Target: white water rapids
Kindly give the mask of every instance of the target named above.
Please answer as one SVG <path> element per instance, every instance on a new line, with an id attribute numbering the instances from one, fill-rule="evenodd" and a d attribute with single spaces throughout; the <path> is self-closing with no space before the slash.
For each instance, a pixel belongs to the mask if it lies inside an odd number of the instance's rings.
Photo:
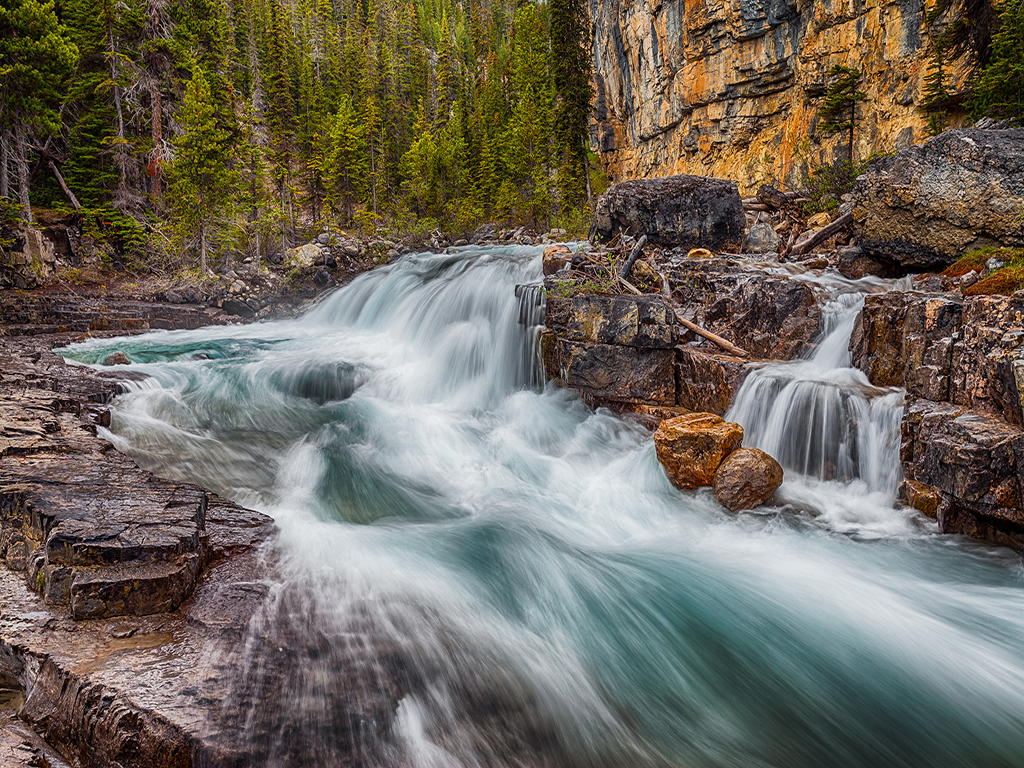
<path id="1" fill-rule="evenodd" d="M 901 394 L 876 390 L 846 366 L 845 348 L 859 296 L 836 294 L 828 308 L 832 328 L 811 359 L 752 372 L 731 415 L 747 427 L 747 444 L 765 447 L 788 467 L 780 507 L 728 515 L 706 490 L 682 494 L 665 479 L 647 431 L 604 410 L 592 411 L 567 392 L 535 385 L 533 312 L 515 296 L 515 286 L 540 278 L 539 248 L 467 249 L 448 255 L 416 255 L 361 276 L 297 320 L 86 342 L 65 354 L 91 364 L 120 349 L 149 377 L 117 400 L 108 438 L 144 466 L 169 477 L 195 482 L 274 517 L 281 532 L 273 545 L 280 579 L 253 624 L 238 667 L 239 700 L 251 710 L 239 739 L 268 765 L 517 766 L 677 766 L 681 768 L 1018 767 L 1024 763 L 1024 569 L 1012 553 L 935 534 L 934 523 L 892 506 Z M 292 652 L 299 669 L 277 690 L 266 690 L 267 656 L 274 648 Z"/>

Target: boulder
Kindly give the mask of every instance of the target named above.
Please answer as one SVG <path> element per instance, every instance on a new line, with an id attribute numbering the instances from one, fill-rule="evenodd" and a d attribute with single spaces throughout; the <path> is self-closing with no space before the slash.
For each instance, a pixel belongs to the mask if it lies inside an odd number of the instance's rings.
<path id="1" fill-rule="evenodd" d="M 923 270 L 952 263 L 967 251 L 984 246 L 1024 246 L 1024 221 L 1019 214 L 1024 207 L 1024 129 L 1004 130 L 950 130 L 872 165 L 856 182 L 853 193 L 854 232 L 856 241 L 868 255 L 892 259 L 904 267 Z"/>
<path id="2" fill-rule="evenodd" d="M 782 246 L 781 238 L 768 223 L 757 223 L 750 228 L 743 246 L 743 252 L 760 254 L 773 252 L 778 253 Z"/>
<path id="3" fill-rule="evenodd" d="M 542 258 L 543 268 L 543 273 L 546 277 L 562 269 L 567 264 L 571 257 L 571 253 L 569 247 L 558 245 L 551 245 L 544 249 Z"/>
<path id="4" fill-rule="evenodd" d="M 777 461 L 762 450 L 755 448 L 739 448 L 728 456 L 720 465 L 714 475 L 713 490 L 718 501 L 729 510 L 734 512 L 756 508 L 768 500 L 783 481 L 783 469 Z"/>
<path id="5" fill-rule="evenodd" d="M 307 267 L 315 265 L 319 259 L 322 262 L 324 257 L 319 247 L 310 243 L 308 243 L 300 247 L 287 250 L 284 255 L 285 262 L 290 266 L 301 267 Z"/>
<path id="6" fill-rule="evenodd" d="M 725 458 L 740 446 L 743 436 L 743 428 L 738 424 L 727 422 L 720 416 L 709 413 L 694 413 L 666 420 L 659 427 L 654 436 L 657 456 L 673 484 L 680 488 L 689 489 L 712 485 L 717 470 Z"/>
<path id="7" fill-rule="evenodd" d="M 621 231 L 637 238 L 646 234 L 650 244 L 688 248 L 702 247 L 718 251 L 737 251 L 743 243 L 745 220 L 742 203 L 735 182 L 700 176 L 680 175 L 660 178 L 627 180 L 614 185 L 597 201 L 592 232 L 601 239 L 609 239 Z"/>
<path id="8" fill-rule="evenodd" d="M 857 279 L 869 276 L 875 276 L 885 278 L 893 278 L 901 276 L 907 271 L 891 260 L 877 256 L 870 256 L 861 247 L 854 245 L 850 245 L 837 248 L 837 268 L 842 275 L 851 279 Z"/>

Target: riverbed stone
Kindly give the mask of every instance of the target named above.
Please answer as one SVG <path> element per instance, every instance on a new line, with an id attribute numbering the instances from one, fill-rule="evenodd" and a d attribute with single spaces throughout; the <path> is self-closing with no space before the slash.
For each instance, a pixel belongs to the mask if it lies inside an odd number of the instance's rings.
<path id="1" fill-rule="evenodd" d="M 600 239 L 610 239 L 620 231 L 635 238 L 646 235 L 652 245 L 675 246 L 686 248 L 702 247 L 715 251 L 738 251 L 742 245 L 745 229 L 745 219 L 741 200 L 735 181 L 700 176 L 681 175 L 658 178 L 626 180 L 613 185 L 596 203 L 592 230 Z"/>
<path id="2" fill-rule="evenodd" d="M 753 509 L 768 501 L 783 481 L 783 469 L 775 459 L 758 448 L 740 447 L 724 459 L 715 472 L 713 484 L 713 491 L 719 502 L 732 512 Z"/>
<path id="3" fill-rule="evenodd" d="M 750 228 L 743 245 L 743 253 L 749 253 L 761 254 L 781 251 L 782 240 L 770 224 L 761 222 L 755 224 Z"/>
<path id="4" fill-rule="evenodd" d="M 721 416 L 710 413 L 694 413 L 666 420 L 658 428 L 654 436 L 657 456 L 672 483 L 680 488 L 689 489 L 712 485 L 716 471 L 723 460 L 740 446 L 743 436 L 743 428 L 738 424 L 725 421 Z"/>

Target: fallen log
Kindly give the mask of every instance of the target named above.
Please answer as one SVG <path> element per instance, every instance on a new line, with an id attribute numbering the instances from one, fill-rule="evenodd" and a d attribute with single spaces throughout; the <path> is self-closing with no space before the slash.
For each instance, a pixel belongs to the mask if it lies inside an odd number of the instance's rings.
<path id="1" fill-rule="evenodd" d="M 681 315 L 678 310 L 674 309 L 675 319 L 681 324 L 688 329 L 712 342 L 727 352 L 737 357 L 748 358 L 749 354 L 743 349 L 739 347 L 720 336 L 704 329 Z"/>
<path id="2" fill-rule="evenodd" d="M 635 262 L 647 241 L 647 235 L 643 234 L 639 239 L 634 246 L 628 258 L 620 271 L 619 276 L 624 279 L 628 276 Z"/>
<path id="3" fill-rule="evenodd" d="M 831 223 L 821 229 L 804 242 L 796 245 L 790 250 L 790 254 L 795 255 L 801 255 L 809 251 L 820 243 L 837 234 L 851 225 L 853 221 L 853 216 L 852 212 L 847 212 Z"/>

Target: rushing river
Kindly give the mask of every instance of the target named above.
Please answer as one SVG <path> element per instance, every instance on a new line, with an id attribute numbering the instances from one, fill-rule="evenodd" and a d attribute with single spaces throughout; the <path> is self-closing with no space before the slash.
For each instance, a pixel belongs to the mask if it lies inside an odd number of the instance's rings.
<path id="1" fill-rule="evenodd" d="M 360 277 L 296 320 L 85 342 L 66 354 L 91 364 L 120 349 L 151 377 L 117 399 L 109 438 L 144 466 L 169 477 L 192 481 L 275 517 L 278 582 L 257 617 L 238 666 L 239 690 L 276 703 L 253 712 L 239 738 L 260 744 L 269 765 L 564 766 L 1019 768 L 1024 762 L 1024 569 L 1012 553 L 936 534 L 933 522 L 894 507 L 901 394 L 876 390 L 846 367 L 845 346 L 860 297 L 847 291 L 829 298 L 830 333 L 809 360 L 755 370 L 731 415 L 747 426 L 748 442 L 775 452 L 788 468 L 780 506 L 732 516 L 706 490 L 682 493 L 670 485 L 656 459 L 649 432 L 604 410 L 592 411 L 567 392 L 535 385 L 534 312 L 515 296 L 515 286 L 540 278 L 539 248 L 469 249 L 450 255 L 414 255 Z M 280 692 L 258 689 L 268 635 L 301 645 L 301 668 Z"/>

